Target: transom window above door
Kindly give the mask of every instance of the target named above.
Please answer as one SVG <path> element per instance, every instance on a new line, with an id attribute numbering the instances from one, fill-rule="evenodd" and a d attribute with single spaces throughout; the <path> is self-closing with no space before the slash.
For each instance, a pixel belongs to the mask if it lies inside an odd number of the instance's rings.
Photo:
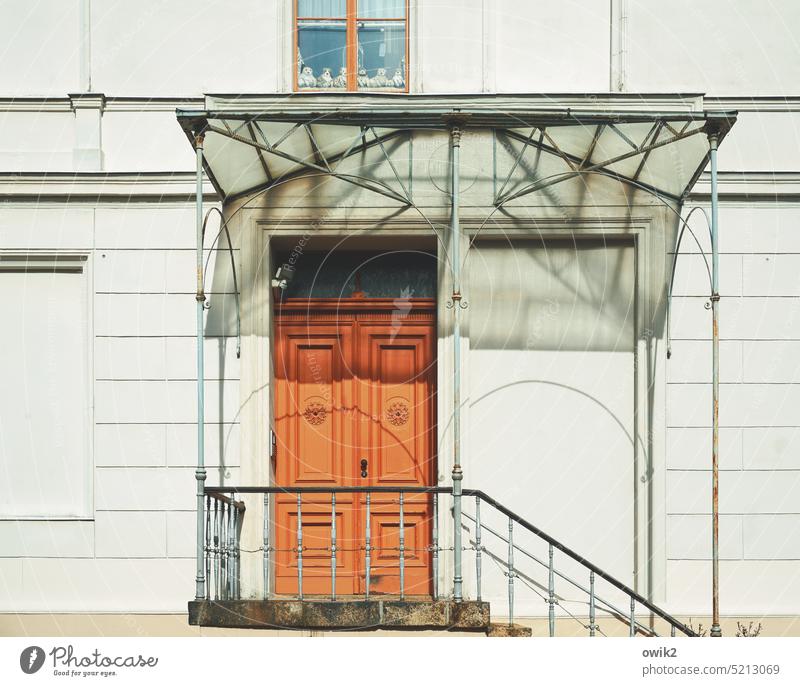
<path id="1" fill-rule="evenodd" d="M 408 0 L 295 0 L 295 63 L 294 86 L 296 91 L 344 92 L 349 91 L 394 92 L 407 92 L 408 74 L 407 56 L 408 40 L 407 24 Z"/>

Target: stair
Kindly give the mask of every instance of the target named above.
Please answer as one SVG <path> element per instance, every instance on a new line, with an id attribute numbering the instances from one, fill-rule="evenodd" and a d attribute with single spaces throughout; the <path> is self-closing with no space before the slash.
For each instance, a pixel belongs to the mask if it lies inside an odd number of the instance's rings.
<path id="1" fill-rule="evenodd" d="M 488 637 L 532 637 L 532 628 L 519 624 L 507 625 L 509 624 L 491 623 L 490 624 L 486 631 Z"/>
<path id="2" fill-rule="evenodd" d="M 547 603 L 547 626 L 536 635 L 556 636 L 558 624 L 566 617 L 577 624 L 565 629 L 570 636 L 579 627 L 582 635 L 617 635 L 621 624 L 628 636 L 694 635 L 698 633 L 634 590 L 483 492 L 469 488 L 457 493 L 450 487 L 423 488 L 287 487 L 205 488 L 208 499 L 215 498 L 212 521 L 206 524 L 204 558 L 208 578 L 203 586 L 219 598 L 189 602 L 189 624 L 202 627 L 307 630 L 311 632 L 393 630 L 465 631 L 499 637 L 532 636 L 532 628 L 514 623 L 515 582 L 524 591 L 527 587 Z M 370 599 L 348 596 L 333 601 L 325 596 L 303 594 L 302 555 L 305 550 L 298 525 L 296 546 L 282 549 L 297 554 L 298 587 L 301 598 L 271 595 L 269 579 L 272 568 L 288 561 L 270 558 L 277 549 L 271 543 L 269 518 L 263 524 L 264 547 L 249 552 L 263 552 L 263 572 L 268 600 L 242 600 L 239 584 L 241 551 L 239 537 L 244 502 L 237 499 L 243 494 L 263 495 L 265 503 L 278 492 L 296 493 L 299 514 L 303 495 L 326 493 L 331 499 L 331 521 L 335 521 L 335 493 L 366 493 L 367 504 L 371 493 L 399 493 L 400 546 L 391 549 L 397 551 L 399 596 L 371 595 Z M 474 596 L 481 598 L 484 560 L 494 561 L 508 581 L 507 615 L 512 623 L 491 622 L 489 603 L 478 601 L 433 600 L 431 596 L 402 595 L 407 548 L 402 543 L 404 493 L 432 500 L 433 513 L 447 511 L 446 497 L 453 498 L 453 516 L 458 518 L 451 545 L 439 540 L 439 528 L 433 525 L 430 550 L 434 552 L 430 578 L 442 579 L 437 552 L 450 550 L 471 553 L 475 565 Z M 331 526 L 332 543 L 319 549 L 331 552 L 330 588 L 336 588 L 336 533 Z M 367 526 L 365 540 L 358 550 L 364 551 L 365 579 L 370 580 L 370 552 L 374 552 Z M 454 553 L 446 562 L 453 565 L 444 575 L 459 579 L 462 558 Z M 533 546 L 522 547 L 514 532 L 522 531 Z M 570 577 L 562 571 L 564 562 L 570 565 Z M 587 617 L 578 617 L 567 605 L 581 615 L 588 610 Z M 463 504 L 473 503 L 473 508 L 464 509 Z"/>

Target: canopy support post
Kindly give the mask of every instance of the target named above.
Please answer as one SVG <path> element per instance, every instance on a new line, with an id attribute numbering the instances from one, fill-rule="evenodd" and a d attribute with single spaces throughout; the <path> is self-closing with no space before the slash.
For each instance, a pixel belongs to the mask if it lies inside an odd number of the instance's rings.
<path id="1" fill-rule="evenodd" d="M 718 202 L 717 151 L 720 133 L 715 129 L 708 132 L 710 152 L 711 180 L 711 239 L 712 261 L 712 291 L 711 298 L 712 320 L 712 625 L 710 631 L 712 637 L 722 636 L 719 613 L 719 491 L 718 476 L 719 426 L 719 263 L 718 236 Z"/>
<path id="2" fill-rule="evenodd" d="M 196 133 L 195 138 L 196 164 L 196 267 L 197 275 L 196 314 L 197 385 L 197 466 L 195 474 L 197 488 L 196 599 L 201 601 L 206 597 L 204 561 L 204 490 L 206 478 L 206 471 L 204 463 L 204 313 L 205 306 L 203 250 L 204 234 L 203 195 L 203 153 L 204 133 Z"/>
<path id="3" fill-rule="evenodd" d="M 463 474 L 461 462 L 461 349 L 460 310 L 466 307 L 466 302 L 462 301 L 461 286 L 461 264 L 460 251 L 461 233 L 459 220 L 460 162 L 460 153 L 461 129 L 459 121 L 455 121 L 450 130 L 450 140 L 452 155 L 451 204 L 451 257 L 453 277 L 453 291 L 450 306 L 453 311 L 453 446 L 454 455 L 452 471 L 454 532 L 453 545 L 454 562 L 453 597 L 455 602 L 461 602 L 463 598 L 462 555 L 462 488 Z"/>

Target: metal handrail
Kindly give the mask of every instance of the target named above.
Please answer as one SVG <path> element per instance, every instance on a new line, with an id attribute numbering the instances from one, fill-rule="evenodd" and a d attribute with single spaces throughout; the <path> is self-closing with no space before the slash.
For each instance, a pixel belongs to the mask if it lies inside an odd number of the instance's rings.
<path id="1" fill-rule="evenodd" d="M 606 606 L 607 610 L 612 614 L 619 617 L 624 617 L 625 613 L 609 601 L 606 600 L 570 577 L 554 568 L 554 574 L 589 596 L 593 595 L 596 601 Z M 475 530 L 482 529 L 487 531 L 499 539 L 503 543 L 509 544 L 509 540 L 501 534 L 487 525 L 482 523 L 478 524 L 475 518 L 465 511 L 463 515 L 477 525 Z M 548 564 L 520 546 L 516 543 L 511 543 L 513 548 L 545 568 Z M 495 559 L 499 559 L 489 551 L 476 540 L 476 552 L 485 551 Z M 651 633 L 652 630 L 638 620 L 635 620 L 638 627 L 644 632 Z M 520 570 L 514 565 L 514 572 L 518 574 Z"/>
<path id="2" fill-rule="evenodd" d="M 285 487 L 281 486 L 263 487 L 241 487 L 235 486 L 206 487 L 206 493 L 211 494 L 237 493 L 242 494 L 272 494 L 339 493 L 401 493 L 452 493 L 452 487 L 406 487 L 402 486 L 390 487 L 381 486 L 345 487 Z"/>
<path id="3" fill-rule="evenodd" d="M 532 533 L 541 538 L 551 545 L 588 569 L 597 576 L 603 579 L 658 616 L 673 626 L 689 636 L 697 636 L 696 632 L 660 608 L 614 577 L 555 539 L 480 490 L 470 489 L 464 489 L 464 495 L 476 496 Z"/>
<path id="4" fill-rule="evenodd" d="M 469 515 L 466 516 L 476 523 L 476 528 L 482 528 L 498 536 L 509 544 L 510 551 L 516 549 L 540 563 L 549 567 L 550 575 L 555 574 L 587 593 L 583 586 L 554 569 L 552 561 L 552 549 L 558 550 L 629 597 L 632 605 L 631 614 L 626 620 L 630 622 L 632 634 L 643 625 L 633 617 L 634 603 L 638 603 L 669 624 L 673 631 L 677 629 L 687 636 L 694 637 L 698 635 L 695 631 L 587 559 L 480 490 L 464 488 L 460 495 L 481 500 L 508 518 L 511 532 L 511 522 L 516 523 L 551 546 L 550 563 L 545 563 L 513 543 L 511 536 L 507 539 Z M 300 496 L 304 494 L 379 493 L 414 494 L 450 494 L 455 496 L 453 487 L 447 486 L 425 487 L 413 486 L 338 486 L 334 487 L 322 486 L 218 486 L 205 488 L 206 495 L 226 501 L 243 511 L 244 503 L 235 500 L 236 494 L 288 494 Z M 598 600 L 621 616 L 622 611 L 595 595 L 593 591 L 588 591 L 592 599 Z M 550 594 L 550 618 L 552 634 L 554 597 Z M 517 570 L 510 562 L 508 573 L 513 576 Z M 513 594 L 513 582 L 508 590 Z"/>

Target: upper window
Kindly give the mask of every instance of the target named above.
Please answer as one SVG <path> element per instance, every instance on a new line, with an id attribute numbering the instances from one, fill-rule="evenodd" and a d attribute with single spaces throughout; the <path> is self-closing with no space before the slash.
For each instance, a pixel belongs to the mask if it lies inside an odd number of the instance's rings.
<path id="1" fill-rule="evenodd" d="M 407 52 L 407 0 L 295 0 L 295 91 L 357 91 L 406 92 L 408 79 Z"/>

